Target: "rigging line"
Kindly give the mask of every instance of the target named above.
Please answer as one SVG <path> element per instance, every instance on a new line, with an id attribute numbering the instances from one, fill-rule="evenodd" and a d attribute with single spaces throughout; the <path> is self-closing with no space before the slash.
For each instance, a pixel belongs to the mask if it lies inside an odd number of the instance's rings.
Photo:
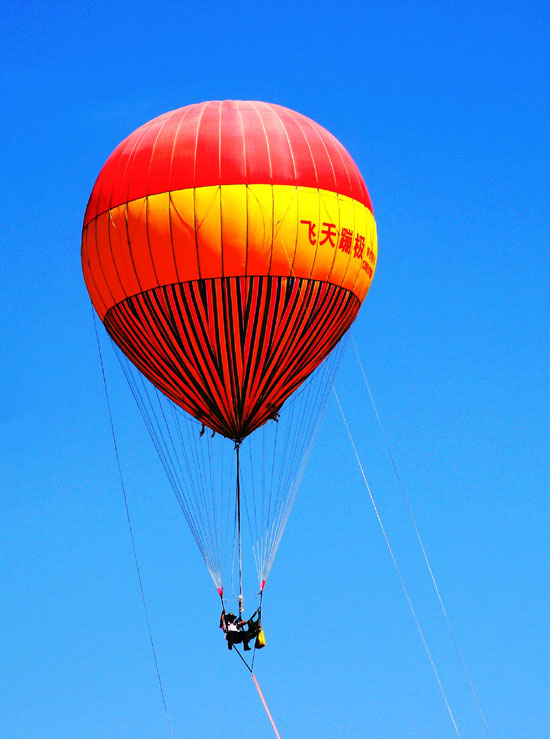
<path id="1" fill-rule="evenodd" d="M 297 418 L 306 418 L 301 438 L 295 444 L 284 485 L 287 489 L 283 502 L 280 506 L 276 524 L 272 527 L 268 549 L 269 556 L 265 565 L 265 572 L 269 573 L 274 557 L 279 545 L 300 484 L 311 454 L 326 407 L 330 385 L 330 378 L 335 376 L 344 351 L 340 344 L 307 381 L 307 391 L 301 393 L 300 397 L 293 399 L 292 412 L 298 409 Z M 306 406 L 312 409 L 308 416 L 304 413 Z M 294 470 L 292 476 L 289 470 Z M 298 454 L 294 453 L 299 450 Z"/>
<path id="2" fill-rule="evenodd" d="M 233 645 L 232 648 L 237 654 L 249 672 L 252 674 L 252 671 L 250 667 L 235 645 Z"/>
<path id="3" fill-rule="evenodd" d="M 178 501 L 187 520 L 200 552 L 211 575 L 215 579 L 212 563 L 197 526 L 197 517 L 191 504 L 192 500 L 189 496 L 186 496 L 178 478 L 173 462 L 166 447 L 166 443 L 152 404 L 150 392 L 147 387 L 145 379 L 139 374 L 143 395 L 139 389 L 137 379 L 138 375 L 135 375 L 128 361 L 112 342 L 125 374 L 131 390 L 161 462 Z M 149 404 L 150 412 L 146 409 Z M 148 400 L 145 404 L 144 396 Z"/>
<path id="4" fill-rule="evenodd" d="M 258 608 L 256 612 L 258 615 L 258 619 L 261 625 L 261 613 L 263 597 L 263 591 L 264 590 L 260 591 Z M 254 649 L 251 662 L 251 673 L 253 673 L 255 658 L 257 650 L 256 646 L 257 640 L 256 636 L 254 644 Z"/>
<path id="5" fill-rule="evenodd" d="M 428 570 L 438 601 L 468 684 L 488 736 L 491 737 L 490 731 L 471 678 L 468 671 L 448 616 L 447 610 L 444 604 L 426 551 L 404 486 L 390 445 L 388 437 L 377 408 L 353 335 L 350 330 L 351 339 L 356 357 L 358 361 L 361 372 L 379 427 L 381 431 L 390 460 L 403 498 Z"/>
<path id="6" fill-rule="evenodd" d="M 334 385 L 331 380 L 332 389 L 350 441 L 367 490 L 381 530 L 406 599 L 431 666 L 448 712 L 454 727 L 457 736 L 461 736 L 432 656 L 427 643 L 415 610 L 410 597 L 400 570 L 379 512 L 354 441 L 338 395 Z"/>
<path id="7" fill-rule="evenodd" d="M 126 491 L 119 454 L 107 385 L 102 353 L 100 344 L 96 318 L 94 309 L 92 307 L 92 311 L 96 340 L 100 362 L 106 400 L 113 442 L 123 497 L 135 564 L 148 633 L 154 660 L 155 668 L 170 737 L 174 737 L 169 716 L 156 653 L 145 596 L 137 554 L 134 535 L 130 515 Z"/>
<path id="8" fill-rule="evenodd" d="M 282 739 L 281 738 L 274 721 L 266 702 L 255 675 L 251 670 L 250 672 L 251 676 L 258 692 L 265 710 L 271 723 L 276 736 L 278 739 Z"/>
<path id="9" fill-rule="evenodd" d="M 238 549 L 239 571 L 239 614 L 242 615 L 243 611 L 243 599 L 242 576 L 242 548 L 241 525 L 241 512 L 240 489 L 240 443 L 236 447 L 236 490 L 237 512 L 238 538 Z"/>

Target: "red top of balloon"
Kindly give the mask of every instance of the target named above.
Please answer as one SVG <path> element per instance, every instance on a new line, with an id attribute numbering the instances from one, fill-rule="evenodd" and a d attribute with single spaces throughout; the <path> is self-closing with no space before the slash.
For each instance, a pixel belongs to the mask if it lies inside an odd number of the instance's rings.
<path id="1" fill-rule="evenodd" d="M 90 198 L 84 221 L 85 225 L 98 215 L 123 203 L 153 194 L 196 187 L 232 184 L 275 184 L 308 187 L 340 193 L 364 204 L 372 211 L 372 203 L 362 176 L 348 152 L 330 132 L 306 116 L 279 105 L 256 101 L 226 101 L 196 103 L 164 114 L 143 125 L 126 138 L 111 154 L 99 176 Z"/>

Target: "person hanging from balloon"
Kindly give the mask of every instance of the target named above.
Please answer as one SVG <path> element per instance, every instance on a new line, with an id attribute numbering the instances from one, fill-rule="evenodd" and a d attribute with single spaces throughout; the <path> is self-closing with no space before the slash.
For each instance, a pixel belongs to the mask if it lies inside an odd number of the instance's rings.
<path id="1" fill-rule="evenodd" d="M 225 608 L 221 612 L 219 627 L 223 630 L 229 650 L 236 644 L 242 643 L 244 651 L 250 651 L 249 643 L 252 639 L 256 639 L 255 648 L 259 649 L 265 647 L 265 638 L 260 619 L 260 609 L 257 610 L 247 622 L 237 617 L 232 612 L 226 613 Z"/>

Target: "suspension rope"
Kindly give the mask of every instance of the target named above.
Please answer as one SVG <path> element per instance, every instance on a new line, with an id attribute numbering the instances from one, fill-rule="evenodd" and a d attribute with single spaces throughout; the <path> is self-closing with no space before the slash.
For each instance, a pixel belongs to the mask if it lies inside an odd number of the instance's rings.
<path id="1" fill-rule="evenodd" d="M 233 645 L 233 651 L 235 651 L 239 657 L 250 674 L 254 683 L 261 700 L 264 708 L 273 728 L 275 734 L 278 739 L 281 739 L 280 735 L 268 706 L 262 691 L 260 687 L 255 674 L 253 671 L 252 667 L 248 665 L 248 664 L 235 645 Z"/>
<path id="2" fill-rule="evenodd" d="M 354 350 L 367 391 L 380 429 L 382 434 L 388 455 L 410 519 L 412 524 L 441 609 L 453 643 L 478 711 L 482 720 L 487 735 L 491 737 L 489 728 L 471 678 L 461 652 L 437 583 L 411 506 L 389 442 L 389 439 L 377 408 L 353 335 L 350 330 L 351 339 Z"/>
<path id="3" fill-rule="evenodd" d="M 240 442 L 237 442 L 235 447 L 236 451 L 236 493 L 237 515 L 238 537 L 238 554 L 239 576 L 239 614 L 241 617 L 244 609 L 243 598 L 243 594 L 242 559 L 242 546 L 241 523 L 241 507 L 240 484 Z"/>
<path id="4" fill-rule="evenodd" d="M 256 687 L 261 700 L 265 710 L 271 723 L 276 736 L 279 739 L 281 739 L 280 735 L 278 731 L 275 723 L 264 697 L 257 680 L 255 675 L 251 670 L 251 676 Z"/>
<path id="5" fill-rule="evenodd" d="M 384 526 L 368 481 L 352 435 L 338 395 L 334 385 L 331 380 L 333 392 L 359 467 L 366 488 L 377 519 L 399 580 L 425 650 L 448 712 L 454 727 L 457 736 L 461 736 L 443 686 L 434 661 L 406 586 Z"/>
<path id="6" fill-rule="evenodd" d="M 256 612 L 258 615 L 258 620 L 261 626 L 261 614 L 263 595 L 263 588 L 259 595 L 259 603 L 258 608 Z M 257 649 L 256 647 L 257 641 L 257 636 L 254 642 L 254 649 L 251 662 L 251 672 L 253 671 L 256 653 Z"/>
<path id="7" fill-rule="evenodd" d="M 170 737 L 173 739 L 173 734 L 160 672 L 150 621 L 139 564 L 131 519 L 118 448 L 107 385 L 104 365 L 97 326 L 97 322 L 95 311 L 92 306 L 92 311 L 96 340 L 100 362 L 106 400 L 114 448 L 123 497 L 126 515 L 133 553 L 134 561 L 136 569 L 147 628 L 155 666 L 156 673 L 168 728 Z"/>

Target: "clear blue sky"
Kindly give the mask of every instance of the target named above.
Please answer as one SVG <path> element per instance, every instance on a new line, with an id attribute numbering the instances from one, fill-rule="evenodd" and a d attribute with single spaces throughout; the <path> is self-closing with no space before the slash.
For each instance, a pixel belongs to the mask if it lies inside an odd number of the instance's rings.
<path id="1" fill-rule="evenodd" d="M 323 124 L 346 145 L 364 175 L 373 200 L 379 235 L 379 262 L 373 286 L 353 330 L 457 638 L 494 737 L 550 737 L 549 668 L 549 321 L 549 5 L 542 2 L 440 2 L 168 3 L 40 3 L 29 1 L 6 5 L 2 12 L 2 164 L 1 233 L 2 347 L 0 570 L 2 665 L 0 680 L 0 735 L 7 738 L 157 739 L 168 735 L 144 620 L 104 400 L 90 307 L 80 271 L 80 229 L 89 192 L 104 161 L 121 139 L 155 115 L 193 102 L 229 98 L 269 100 L 295 109 Z M 456 737 L 414 625 L 332 399 L 266 591 L 264 611 L 269 647 L 257 656 L 257 674 L 283 738 Z M 112 390 L 138 553 L 174 736 L 213 739 L 235 733 L 244 739 L 273 736 L 248 674 L 226 650 L 217 627 L 218 598 L 114 364 Z M 376 498 L 463 737 L 486 735 L 438 607 L 352 354 L 347 355 L 337 385 Z"/>

